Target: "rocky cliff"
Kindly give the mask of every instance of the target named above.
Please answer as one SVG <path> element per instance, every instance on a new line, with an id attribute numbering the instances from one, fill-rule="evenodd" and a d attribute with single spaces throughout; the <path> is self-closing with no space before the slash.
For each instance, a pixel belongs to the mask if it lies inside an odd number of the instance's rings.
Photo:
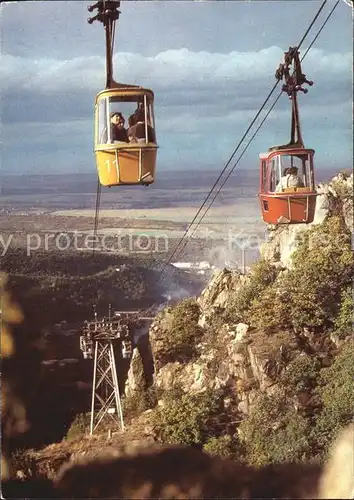
<path id="1" fill-rule="evenodd" d="M 335 374 L 336 359 L 353 339 L 350 317 L 354 308 L 350 290 L 354 272 L 354 266 L 350 243 L 353 221 L 352 201 L 353 175 L 338 174 L 328 185 L 320 185 L 315 218 L 312 224 L 269 228 L 269 240 L 262 246 L 262 258 L 245 277 L 236 271 L 224 270 L 215 274 L 211 281 L 194 303 L 186 301 L 185 308 L 167 308 L 158 315 L 151 327 L 149 334 L 155 365 L 154 385 L 161 408 L 165 406 L 167 394 L 176 388 L 189 397 L 216 392 L 223 400 L 223 411 L 231 408 L 241 426 L 237 426 L 236 433 L 240 439 L 250 432 L 247 426 L 267 402 L 273 401 L 278 410 L 272 409 L 273 427 L 297 425 L 305 435 L 314 416 L 326 406 L 321 399 L 318 387 L 332 369 Z M 294 453 L 294 459 L 311 455 L 315 438 Z M 127 390 L 140 391 L 131 372 Z M 350 388 L 344 396 L 351 400 L 354 396 Z M 323 450 L 328 444 L 323 444 L 331 433 L 327 431 L 327 438 L 321 438 Z M 180 350 L 181 337 L 188 349 Z M 259 461 L 271 459 L 265 453 Z M 282 407 L 287 407 L 282 418 Z M 353 351 L 347 355 L 353 360 Z"/>
<path id="2" fill-rule="evenodd" d="M 252 274 L 244 276 L 238 272 L 225 269 L 215 274 L 211 281 L 198 298 L 197 302 L 199 309 L 198 326 L 207 331 L 216 319 L 220 320 L 211 333 L 205 335 L 203 340 L 199 341 L 197 357 L 188 362 L 178 361 L 161 364 L 160 359 L 166 337 L 173 336 L 173 311 L 167 308 L 157 317 L 150 330 L 150 336 L 157 372 L 155 378 L 156 387 L 167 391 L 174 383 L 180 385 L 186 393 L 204 391 L 208 388 L 218 388 L 232 385 L 238 394 L 240 411 L 247 413 L 250 404 L 258 390 L 269 392 L 274 391 L 281 371 L 297 357 L 308 354 L 311 342 L 311 333 L 305 329 L 298 335 L 292 329 L 275 331 L 271 336 L 260 328 L 250 328 L 249 324 L 242 322 L 226 322 L 222 314 L 230 308 L 236 295 L 241 295 L 252 279 Z M 269 228 L 269 240 L 262 246 L 262 256 L 270 265 L 282 270 L 280 276 L 292 267 L 292 256 L 304 240 L 303 236 L 332 216 L 341 216 L 348 230 L 353 231 L 353 212 L 352 205 L 353 175 L 338 174 L 328 185 L 320 185 L 314 222 L 308 225 L 301 225 L 274 227 Z M 318 354 L 325 364 L 335 346 L 329 341 L 325 347 L 318 347 Z M 138 388 L 131 375 L 128 382 L 131 388 Z"/>

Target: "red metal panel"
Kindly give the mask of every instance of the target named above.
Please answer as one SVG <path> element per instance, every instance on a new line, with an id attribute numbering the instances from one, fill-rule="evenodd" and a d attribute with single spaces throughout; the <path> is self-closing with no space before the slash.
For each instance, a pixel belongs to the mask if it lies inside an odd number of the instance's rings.
<path id="1" fill-rule="evenodd" d="M 260 194 L 260 200 L 263 220 L 267 223 L 272 224 L 286 224 L 311 223 L 314 218 L 316 203 L 316 199 L 317 193 L 307 194 L 302 192 L 301 195 L 291 194 L 283 194 L 278 196 L 272 195 Z"/>

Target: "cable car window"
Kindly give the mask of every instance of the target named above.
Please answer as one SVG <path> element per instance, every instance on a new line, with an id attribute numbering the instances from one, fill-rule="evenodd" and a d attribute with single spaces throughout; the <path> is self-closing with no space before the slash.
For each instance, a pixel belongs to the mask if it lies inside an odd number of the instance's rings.
<path id="1" fill-rule="evenodd" d="M 304 154 L 302 155 L 277 155 L 278 160 L 277 177 L 275 192 L 280 192 L 288 189 L 292 189 L 300 187 L 309 187 L 310 185 L 309 161 L 308 154 Z"/>
<path id="2" fill-rule="evenodd" d="M 315 189 L 314 171 L 313 166 L 313 155 L 309 153 L 309 157 L 307 165 L 308 179 L 309 184 L 308 185 L 312 191 L 313 190 Z"/>
<path id="3" fill-rule="evenodd" d="M 151 122 L 151 124 L 150 122 L 152 128 L 155 129 L 155 121 L 153 107 L 151 102 L 149 105 L 149 114 Z"/>
<path id="4" fill-rule="evenodd" d="M 104 118 L 99 117 L 99 129 L 101 126 L 101 122 L 105 119 L 105 131 L 103 134 L 103 142 L 120 143 L 130 143 L 145 144 L 149 142 L 156 143 L 151 99 L 147 96 L 134 96 L 128 96 L 110 97 L 106 99 L 107 103 L 107 109 Z"/>
<path id="5" fill-rule="evenodd" d="M 264 160 L 262 160 L 261 165 L 261 189 L 263 192 L 266 191 L 266 161 Z"/>
<path id="6" fill-rule="evenodd" d="M 107 127 L 106 125 L 107 119 L 106 112 L 107 108 L 107 104 L 106 99 L 101 99 L 97 105 L 98 107 L 98 113 L 97 136 L 97 143 L 102 144 L 107 143 L 108 141 Z"/>
<path id="7" fill-rule="evenodd" d="M 269 190 L 270 192 L 274 192 L 276 191 L 281 179 L 281 176 L 280 171 L 281 173 L 280 156 L 278 155 L 273 157 L 270 164 L 269 183 Z"/>

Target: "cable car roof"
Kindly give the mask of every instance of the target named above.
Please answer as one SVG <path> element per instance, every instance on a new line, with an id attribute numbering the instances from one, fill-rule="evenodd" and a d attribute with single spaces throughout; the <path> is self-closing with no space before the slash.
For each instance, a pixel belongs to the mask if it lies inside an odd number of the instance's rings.
<path id="1" fill-rule="evenodd" d="M 260 153 L 259 156 L 260 159 L 266 159 L 277 154 L 289 155 L 290 153 L 291 155 L 298 154 L 303 154 L 310 153 L 314 154 L 316 150 L 309 148 L 290 147 L 288 148 L 274 148 L 267 152 Z"/>
<path id="2" fill-rule="evenodd" d="M 96 99 L 106 94 L 118 94 L 139 95 L 143 95 L 150 94 L 151 97 L 154 98 L 154 94 L 152 90 L 136 85 L 121 83 L 114 82 L 113 86 L 112 86 L 101 91 L 96 95 Z"/>

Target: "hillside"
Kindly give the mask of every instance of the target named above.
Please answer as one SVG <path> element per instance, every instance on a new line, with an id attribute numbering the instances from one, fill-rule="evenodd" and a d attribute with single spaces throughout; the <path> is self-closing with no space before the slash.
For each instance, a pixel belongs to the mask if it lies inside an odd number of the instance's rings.
<path id="1" fill-rule="evenodd" d="M 107 429 L 93 438 L 84 437 L 88 419 L 83 415 L 77 418 L 63 442 L 40 450 L 14 455 L 14 467 L 23 476 L 44 475 L 54 479 L 64 462 L 74 459 L 73 474 L 75 478 L 75 462 L 84 463 L 101 455 L 122 456 L 121 446 L 142 443 L 181 444 L 202 450 L 207 454 L 235 461 L 243 467 L 274 467 L 278 464 L 293 464 L 293 478 L 298 470 L 320 470 L 339 432 L 353 420 L 354 396 L 352 377 L 354 357 L 352 322 L 353 308 L 352 285 L 354 274 L 354 263 L 350 240 L 353 227 L 352 203 L 353 177 L 339 175 L 329 185 L 320 187 L 315 221 L 312 225 L 271 228 L 272 236 L 262 249 L 262 258 L 245 277 L 234 271 L 224 270 L 217 274 L 197 299 L 187 299 L 172 307 L 164 309 L 156 318 L 148 334 L 154 362 L 155 376 L 145 372 L 138 350 L 134 352 L 125 390 L 124 408 L 127 427 L 126 433 L 116 432 L 107 440 Z M 303 495 L 295 489 L 290 495 Z M 309 498 L 316 493 L 308 491 Z"/>

